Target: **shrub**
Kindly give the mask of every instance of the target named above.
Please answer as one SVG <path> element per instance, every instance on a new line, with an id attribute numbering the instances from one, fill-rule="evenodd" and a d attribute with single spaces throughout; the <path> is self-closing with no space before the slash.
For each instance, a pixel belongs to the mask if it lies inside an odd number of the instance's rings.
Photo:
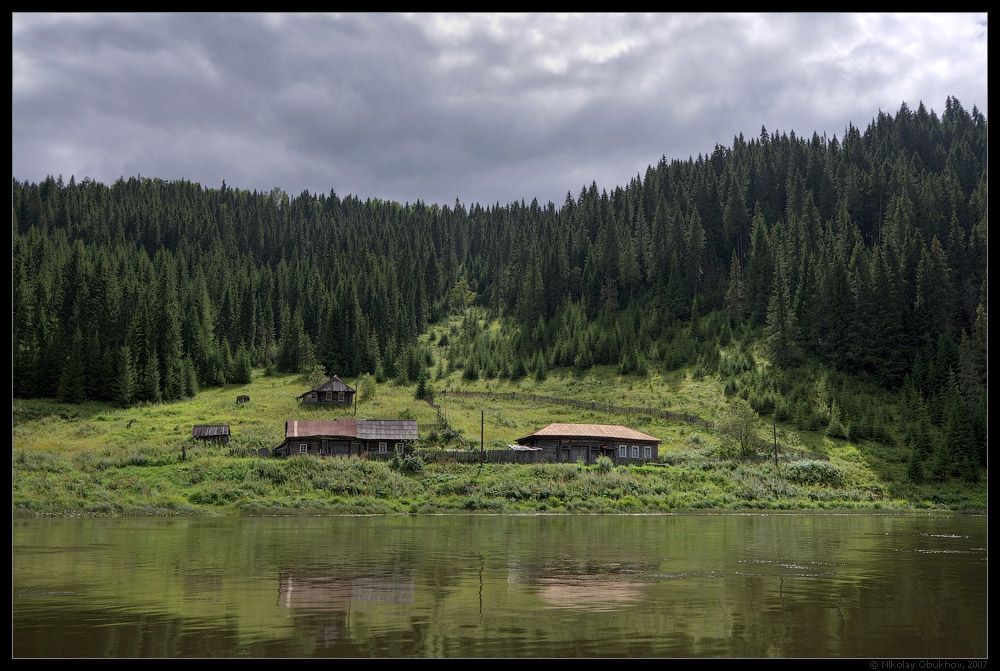
<path id="1" fill-rule="evenodd" d="M 839 469 L 827 462 L 808 460 L 789 464 L 786 470 L 787 476 L 789 480 L 803 484 L 824 485 L 832 487 L 841 487 L 844 483 L 844 475 Z"/>
<path id="2" fill-rule="evenodd" d="M 599 455 L 596 460 L 596 467 L 598 471 L 603 472 L 609 472 L 613 469 L 614 465 L 612 459 L 604 455 Z"/>
<path id="3" fill-rule="evenodd" d="M 422 475 L 424 472 L 425 463 L 422 457 L 418 455 L 410 455 L 402 456 L 396 453 L 393 457 L 390 463 L 391 467 L 396 470 L 405 473 L 413 475 Z"/>

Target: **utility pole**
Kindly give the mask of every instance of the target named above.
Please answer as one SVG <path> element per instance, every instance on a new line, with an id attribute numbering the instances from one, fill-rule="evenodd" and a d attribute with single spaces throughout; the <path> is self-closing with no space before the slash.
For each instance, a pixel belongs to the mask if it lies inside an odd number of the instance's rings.
<path id="1" fill-rule="evenodd" d="M 776 438 L 776 426 L 775 419 L 772 415 L 772 423 L 774 446 L 774 454 L 775 466 L 778 467 L 778 450 Z"/>
<path id="2" fill-rule="evenodd" d="M 484 441 L 484 409 L 481 409 L 481 460 L 480 464 L 483 465 L 485 456 L 484 453 L 485 444 Z"/>

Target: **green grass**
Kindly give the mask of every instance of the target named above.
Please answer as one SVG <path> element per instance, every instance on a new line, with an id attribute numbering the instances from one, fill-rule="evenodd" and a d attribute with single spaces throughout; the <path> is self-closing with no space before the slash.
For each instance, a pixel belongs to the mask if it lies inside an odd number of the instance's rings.
<path id="1" fill-rule="evenodd" d="M 827 456 L 830 461 L 750 462 L 718 458 L 719 437 L 702 427 L 638 416 L 625 416 L 543 403 L 437 395 L 446 420 L 474 446 L 479 446 L 480 418 L 484 417 L 487 448 L 500 448 L 552 422 L 624 424 L 663 439 L 659 455 L 671 465 L 604 468 L 571 464 L 501 465 L 470 466 L 430 461 L 424 469 L 404 473 L 387 463 L 307 457 L 280 460 L 228 457 L 229 448 L 275 447 L 283 441 L 285 420 L 354 417 L 354 409 L 302 406 L 294 398 L 309 387 L 303 375 L 266 376 L 256 370 L 251 384 L 209 389 L 188 400 L 123 409 L 101 404 L 67 405 L 44 399 L 12 400 L 12 498 L 15 515 L 359 514 L 391 514 L 441 512 L 575 513 L 640 513 L 703 509 L 730 510 L 986 510 L 986 485 L 951 482 L 916 485 L 905 481 L 905 462 L 896 449 L 872 443 L 858 445 L 778 424 L 779 442 Z M 710 376 L 695 380 L 686 372 L 621 377 L 610 367 L 596 367 L 581 375 L 571 370 L 552 370 L 541 383 L 531 379 L 462 381 L 460 371 L 433 382 L 435 390 L 513 391 L 626 405 L 659 407 L 715 420 L 724 403 L 723 382 Z M 456 447 L 456 440 L 445 441 L 433 407 L 413 398 L 415 385 L 378 384 L 375 398 L 358 405 L 357 418 L 416 418 L 424 452 Z M 228 446 L 194 443 L 190 438 L 193 424 L 230 423 L 232 438 Z M 250 395 L 249 404 L 235 404 L 239 394 Z"/>

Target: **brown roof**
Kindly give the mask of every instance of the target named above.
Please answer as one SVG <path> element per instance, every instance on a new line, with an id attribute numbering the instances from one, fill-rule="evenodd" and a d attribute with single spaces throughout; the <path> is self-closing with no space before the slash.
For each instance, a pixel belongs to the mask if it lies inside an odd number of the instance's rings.
<path id="1" fill-rule="evenodd" d="M 355 389 L 344 383 L 338 376 L 334 375 L 331 379 L 311 391 L 323 392 L 327 391 L 338 392 L 355 392 Z"/>
<path id="2" fill-rule="evenodd" d="M 553 423 L 527 436 L 517 439 L 519 443 L 534 437 L 565 438 L 590 438 L 629 441 L 648 441 L 663 442 L 659 438 L 619 425 L 576 424 Z"/>
<path id="3" fill-rule="evenodd" d="M 193 427 L 192 436 L 196 438 L 218 437 L 230 435 L 230 428 L 228 424 L 222 424 L 220 425 L 194 425 Z"/>
<path id="4" fill-rule="evenodd" d="M 365 440 L 414 440 L 418 438 L 416 420 L 376 420 L 336 419 L 332 420 L 298 421 L 292 420 L 286 421 L 286 439 L 319 436 L 332 436 L 357 438 Z"/>

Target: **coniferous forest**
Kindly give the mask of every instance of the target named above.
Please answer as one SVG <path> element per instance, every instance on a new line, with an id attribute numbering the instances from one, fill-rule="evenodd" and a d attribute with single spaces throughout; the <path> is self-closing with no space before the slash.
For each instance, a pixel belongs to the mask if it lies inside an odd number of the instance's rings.
<path id="1" fill-rule="evenodd" d="M 559 203 L 412 205 L 327 194 L 259 192 L 142 177 L 123 178 L 112 184 L 49 178 L 39 184 L 12 181 L 13 396 L 129 404 L 183 399 L 207 386 L 249 381 L 252 367 L 305 372 L 318 363 L 344 378 L 372 371 L 379 379 L 421 380 L 432 374 L 427 347 L 416 339 L 429 324 L 457 311 L 500 319 L 503 329 L 484 329 L 470 316 L 448 351 L 448 366 L 468 379 L 542 377 L 553 368 L 614 365 L 623 376 L 689 367 L 698 375 L 720 375 L 729 395 L 741 395 L 759 414 L 832 435 L 897 445 L 911 456 L 910 479 L 977 478 L 987 459 L 987 121 L 949 97 L 941 115 L 903 105 L 895 114 L 879 113 L 864 130 L 850 124 L 841 139 L 766 131 L 685 161 L 666 158 L 610 192 L 593 183 Z M 763 372 L 752 364 L 757 356 L 771 363 Z"/>

